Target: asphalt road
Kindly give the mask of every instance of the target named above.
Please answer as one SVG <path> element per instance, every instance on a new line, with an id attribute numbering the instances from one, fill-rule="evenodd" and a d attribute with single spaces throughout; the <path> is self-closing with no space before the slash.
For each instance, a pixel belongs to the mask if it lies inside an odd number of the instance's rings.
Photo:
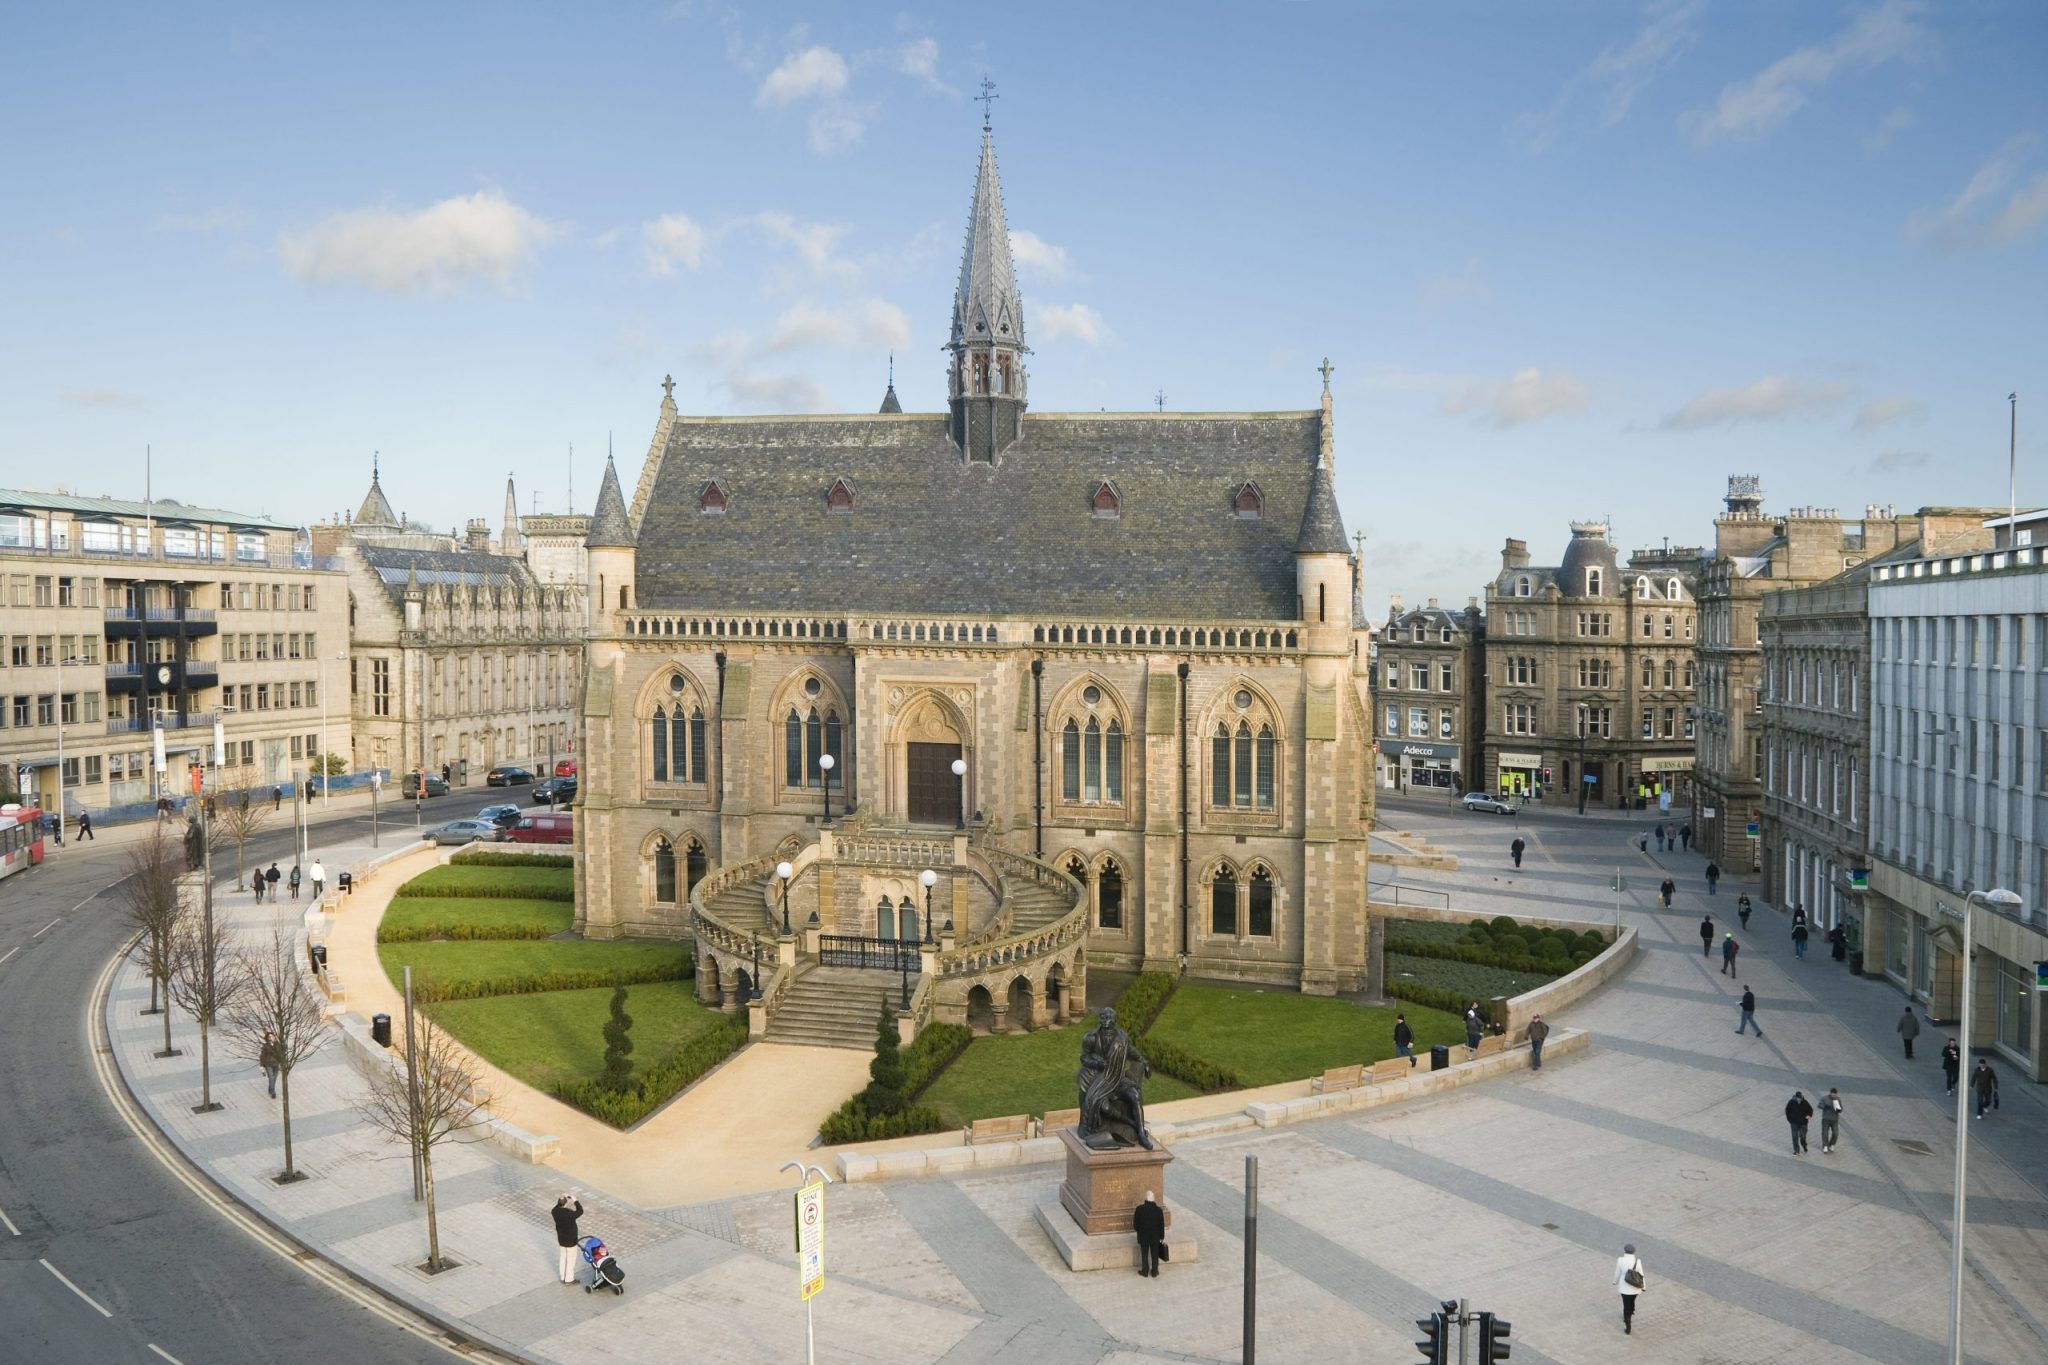
<path id="1" fill-rule="evenodd" d="M 0 1233 L 0 1365 L 164 1365 L 273 1365 L 277 1362 L 416 1362 L 445 1365 L 455 1356 L 327 1285 L 231 1224 L 163 1167 L 123 1122 L 95 1075 L 85 1004 L 107 961 L 130 934 L 118 898 L 124 851 L 113 843 L 55 851 L 42 867 L 0 882 Z M 292 845 L 287 828 L 251 841 L 250 852 L 281 859 Z M 427 803 L 446 820 L 475 808 L 474 792 Z M 367 812 L 331 824 L 368 823 Z"/>

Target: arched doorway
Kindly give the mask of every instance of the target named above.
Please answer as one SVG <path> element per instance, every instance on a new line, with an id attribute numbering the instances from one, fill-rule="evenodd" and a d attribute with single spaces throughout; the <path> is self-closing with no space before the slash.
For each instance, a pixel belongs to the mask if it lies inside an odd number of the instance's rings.
<path id="1" fill-rule="evenodd" d="M 966 1023 L 972 1031 L 979 1034 L 992 1032 L 994 1011 L 992 998 L 989 991 L 981 985 L 975 985 L 968 991 L 966 1006 Z"/>
<path id="2" fill-rule="evenodd" d="M 910 823 L 953 826 L 962 818 L 963 778 L 952 770 L 955 762 L 963 758 L 965 725 L 951 706 L 929 693 L 913 702 L 902 718 L 892 756 L 898 806 Z"/>
<path id="3" fill-rule="evenodd" d="M 1027 1032 L 1033 1029 L 1032 1010 L 1032 990 L 1028 980 L 1020 975 L 1011 982 L 1007 992 L 1007 1021 L 1012 1032 Z"/>
<path id="4" fill-rule="evenodd" d="M 905 896 L 900 902 L 898 908 L 898 917 L 899 937 L 904 941 L 912 944 L 919 942 L 921 935 L 917 911 L 912 900 Z"/>

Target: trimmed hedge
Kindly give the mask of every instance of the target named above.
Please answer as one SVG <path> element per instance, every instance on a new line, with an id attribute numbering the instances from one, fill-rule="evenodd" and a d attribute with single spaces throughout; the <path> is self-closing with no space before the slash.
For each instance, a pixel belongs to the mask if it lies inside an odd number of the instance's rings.
<path id="1" fill-rule="evenodd" d="M 540 899 L 574 902 L 573 874 L 569 869 L 547 868 L 515 869 L 499 866 L 458 866 L 453 863 L 424 872 L 396 889 L 395 897 L 459 897 L 493 899 Z"/>
<path id="2" fill-rule="evenodd" d="M 1385 984 L 1384 993 L 1388 997 L 1455 1014 L 1462 1015 L 1469 1002 L 1469 997 L 1463 997 L 1447 989 L 1409 982 L 1389 979 Z"/>
<path id="3" fill-rule="evenodd" d="M 595 1080 L 555 1086 L 551 1092 L 554 1097 L 618 1128 L 629 1127 L 728 1058 L 748 1041 L 748 1021 L 743 1014 L 716 1025 L 649 1069 L 623 1091 L 614 1092 Z"/>
<path id="4" fill-rule="evenodd" d="M 904 1052 L 905 1076 L 905 1098 L 914 1102 L 944 1070 L 963 1053 L 972 1041 L 972 1030 L 964 1025 L 936 1023 L 927 1026 Z"/>
<path id="5" fill-rule="evenodd" d="M 450 865 L 487 866 L 519 866 L 543 868 L 573 868 L 574 862 L 572 854 L 522 853 L 499 849 L 483 849 L 469 848 L 452 856 Z"/>
<path id="6" fill-rule="evenodd" d="M 1160 972 L 1140 973 L 1117 997 L 1115 1004 L 1121 1026 L 1134 1038 L 1147 1032 L 1163 1011 L 1178 983 L 1171 974 Z"/>
<path id="7" fill-rule="evenodd" d="M 910 1103 L 900 1112 L 889 1115 L 870 1115 L 859 1092 L 842 1103 L 819 1127 L 820 1140 L 829 1144 L 927 1134 L 946 1130 L 949 1126 L 933 1106 Z M 913 1100 L 972 1042 L 972 1031 L 963 1025 L 931 1024 L 902 1053 L 905 1076 L 903 1094 Z"/>
<path id="8" fill-rule="evenodd" d="M 616 983 L 632 985 L 689 979 L 693 965 L 690 951 L 680 946 L 657 954 L 637 951 L 561 954 L 569 962 L 581 955 L 588 966 L 534 966 L 522 947 L 528 941 L 507 941 L 497 963 L 487 961 L 470 964 L 468 973 L 449 967 L 441 952 L 433 949 L 399 949 L 387 945 L 379 954 L 389 975 L 396 976 L 395 962 L 410 954 L 427 953 L 425 960 L 417 962 L 414 977 L 414 999 L 424 1003 L 608 986 Z M 583 950 L 584 944 L 551 945 L 545 956 L 554 956 L 552 948 Z M 513 953 L 512 961 L 501 960 Z"/>
<path id="9" fill-rule="evenodd" d="M 378 927 L 377 940 L 382 943 L 446 940 L 465 941 L 544 939 L 569 930 L 573 924 L 573 910 L 567 903 L 543 899 L 516 901 L 497 897 L 481 901 L 452 898 L 408 897 L 390 906 Z"/>
<path id="10" fill-rule="evenodd" d="M 1195 1055 L 1163 1038 L 1148 1036 L 1142 1040 L 1142 1054 L 1154 1069 L 1194 1087 L 1205 1094 L 1248 1088 L 1242 1078 L 1234 1071 Z"/>

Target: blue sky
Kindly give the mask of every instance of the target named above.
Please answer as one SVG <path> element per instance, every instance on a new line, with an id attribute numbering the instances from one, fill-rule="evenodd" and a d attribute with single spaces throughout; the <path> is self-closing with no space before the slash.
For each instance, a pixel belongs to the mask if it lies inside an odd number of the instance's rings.
<path id="1" fill-rule="evenodd" d="M 940 352 L 978 151 L 977 82 L 994 78 L 996 140 L 1024 286 L 1034 408 L 1249 410 L 1313 406 L 1322 356 L 1333 362 L 1346 523 L 1367 534 L 1367 602 L 1478 593 L 1509 534 L 1553 562 L 1573 518 L 1610 516 L 1621 548 L 1706 541 L 1728 473 L 1762 473 L 1769 506 L 2005 502 L 2007 392 L 2021 392 L 2021 502 L 2048 500 L 2048 259 L 2048 7 L 2030 3 L 1272 4 L 729 7 L 699 0 L 678 6 L 41 6 L 17 12 L 0 63 L 9 208 L 0 225 L 0 483 L 137 496 L 148 442 L 160 493 L 311 522 L 358 502 L 377 449 L 395 505 L 433 525 L 500 515 L 504 474 L 517 476 L 523 509 L 560 510 L 570 476 L 587 511 L 609 438 L 632 485 L 668 372 L 686 413 L 873 409 L 892 350 L 906 408 L 942 405 Z"/>

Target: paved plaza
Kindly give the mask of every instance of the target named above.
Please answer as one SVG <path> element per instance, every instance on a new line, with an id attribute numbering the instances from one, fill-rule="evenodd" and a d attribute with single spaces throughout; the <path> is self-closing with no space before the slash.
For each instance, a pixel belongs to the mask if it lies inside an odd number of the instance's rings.
<path id="1" fill-rule="evenodd" d="M 1890 1029 L 1900 997 L 1817 954 L 1795 962 L 1783 919 L 1761 905 L 1744 940 L 1743 979 L 1758 992 L 1763 1038 L 1735 1035 L 1737 984 L 1698 954 L 1702 908 L 1733 925 L 1739 876 L 1708 898 L 1693 856 L 1642 854 L 1626 841 L 1641 820 L 1544 814 L 1511 821 L 1395 796 L 1381 818 L 1459 856 L 1460 870 L 1378 869 L 1413 895 L 1440 889 L 1474 912 L 1612 917 L 1614 867 L 1630 879 L 1622 910 L 1644 943 L 1628 975 L 1561 1016 L 1594 1037 L 1580 1056 L 1435 1098 L 1292 1127 L 1180 1143 L 1167 1179 L 1177 1234 L 1200 1241 L 1202 1258 L 1142 1284 L 1129 1272 L 1068 1273 L 1031 1215 L 1057 1167 L 832 1188 L 828 1195 L 828 1287 L 814 1303 L 820 1361 L 1084 1363 L 1239 1359 L 1244 1158 L 1260 1160 L 1259 1350 L 1264 1361 L 1410 1360 L 1415 1318 L 1452 1296 L 1513 1320 L 1516 1361 L 1927 1362 L 1946 1336 L 1951 1109 L 1944 1107 L 1935 1030 L 1908 1066 Z M 425 1251 L 403 1151 L 367 1133 L 349 1105 L 361 1084 L 338 1044 L 294 1073 L 297 1157 L 316 1178 L 279 1189 L 277 1123 L 253 1065 L 222 1058 L 214 1089 L 226 1112 L 196 1117 L 197 1058 L 154 1059 L 158 1022 L 137 1014 L 148 990 L 131 968 L 116 978 L 108 1007 L 118 1064 L 151 1114 L 221 1185 L 318 1251 L 474 1338 L 542 1362 L 802 1360 L 804 1332 L 785 1193 L 770 1190 L 660 1206 L 628 1203 L 630 1180 L 522 1164 L 489 1145 L 445 1149 L 437 1161 L 443 1246 L 462 1266 L 432 1280 L 411 1268 Z M 2012 1081 L 2002 1110 L 1973 1132 L 1968 1339 L 1972 1359 L 2016 1364 L 2048 1357 L 2048 1215 L 2039 1091 Z M 589 1296 L 556 1284 L 548 1204 L 564 1186 L 584 1189 L 585 1229 L 603 1235 L 629 1270 L 625 1297 Z M 1821 1094 L 1834 1085 L 1847 1103 L 1840 1148 L 1794 1158 L 1781 1110 L 1793 1087 Z M 700 1124 L 638 1160 L 685 1166 L 746 1122 L 746 1095 L 728 1093 Z M 1649 1281 L 1632 1338 L 1621 1335 L 1612 1263 L 1624 1240 L 1638 1245 Z M 297 916 L 240 898 L 232 912 L 250 927 Z M 1649 908 L 1666 869 L 1682 887 L 1669 913 Z M 1531 844 L 1525 868 L 1514 873 L 1505 848 L 1514 831 Z M 829 1151 L 769 1153 L 831 1165 Z M 368 852 L 339 849 L 330 868 Z"/>

